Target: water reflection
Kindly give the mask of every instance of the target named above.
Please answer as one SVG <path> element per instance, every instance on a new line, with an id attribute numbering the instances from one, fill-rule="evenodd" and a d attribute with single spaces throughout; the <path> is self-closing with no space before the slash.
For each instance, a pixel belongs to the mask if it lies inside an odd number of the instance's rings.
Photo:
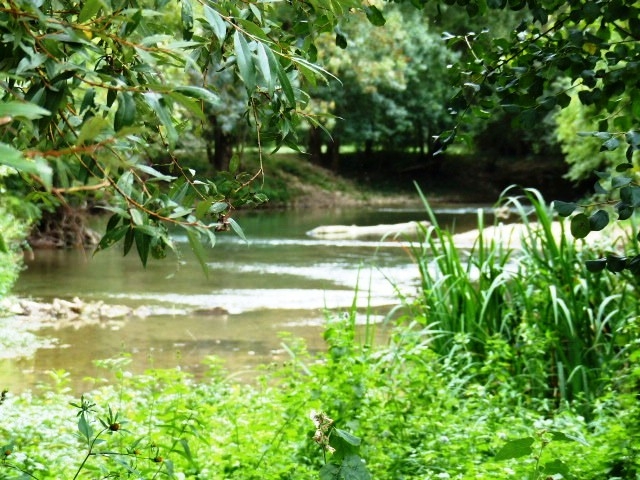
<path id="1" fill-rule="evenodd" d="M 216 247 L 207 252 L 208 277 L 204 275 L 186 245 L 179 242 L 181 254 L 161 261 L 151 261 L 144 270 L 134 253 L 124 258 L 118 248 L 96 254 L 82 251 L 37 251 L 17 285 L 16 294 L 44 300 L 79 297 L 86 301 L 149 307 L 150 315 L 144 318 L 134 317 L 66 328 L 46 328 L 37 333 L 55 341 L 55 347 L 38 349 L 32 358 L 4 360 L 0 372 L 0 386 L 5 385 L 14 391 L 24 390 L 47 378 L 45 371 L 63 369 L 71 372 L 75 389 L 86 388 L 81 378 L 105 375 L 93 366 L 93 360 L 109 358 L 125 352 L 132 355 L 134 372 L 152 367 L 168 368 L 178 366 L 198 374 L 207 368 L 202 362 L 209 354 L 221 357 L 231 371 L 245 371 L 260 363 L 284 360 L 280 332 L 285 331 L 305 339 L 311 350 L 324 348 L 321 334 L 326 308 L 335 312 L 346 310 L 355 302 L 361 310 L 363 321 L 382 318 L 387 310 L 397 302 L 396 288 L 408 293 L 416 291 L 417 270 L 407 252 L 408 242 L 380 242 L 368 240 L 325 240 L 307 237 L 306 232 L 320 225 L 370 225 L 426 220 L 426 213 L 420 209 L 356 209 L 312 211 L 248 212 L 238 218 L 250 244 L 231 234 L 219 235 Z M 459 232 L 475 226 L 477 207 L 469 209 L 452 208 L 438 214 L 441 224 L 455 225 Z"/>

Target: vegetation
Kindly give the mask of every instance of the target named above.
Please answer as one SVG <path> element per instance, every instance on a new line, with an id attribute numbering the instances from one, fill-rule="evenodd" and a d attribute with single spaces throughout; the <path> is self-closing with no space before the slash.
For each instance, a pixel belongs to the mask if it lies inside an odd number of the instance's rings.
<path id="1" fill-rule="evenodd" d="M 375 345 L 374 325 L 367 321 L 367 311 L 328 312 L 326 331 L 327 353 L 314 359 L 297 339 L 285 338 L 291 357 L 287 364 L 266 366 L 261 377 L 250 385 L 238 385 L 229 380 L 213 358 L 208 379 L 197 382 L 181 371 L 151 371 L 139 377 L 127 374 L 128 357 L 100 362 L 109 372 L 94 391 L 74 400 L 62 373 L 54 390 L 18 397 L 5 394 L 0 409 L 3 452 L 0 478 L 315 478 L 328 479 L 353 478 L 636 478 L 640 472 L 638 383 L 640 376 L 638 297 L 623 278 L 588 273 L 579 260 L 590 254 L 558 235 L 550 217 L 551 209 L 533 190 L 503 197 L 504 204 L 514 207 L 524 224 L 522 251 L 501 247 L 496 238 L 481 237 L 466 259 L 454 251 L 451 235 L 434 224 L 410 251 L 423 275 L 418 297 L 405 297 L 398 310 L 388 316 L 388 342 Z"/>
<path id="2" fill-rule="evenodd" d="M 504 151 L 522 155 L 559 150 L 553 145 L 554 115 L 576 98 L 598 125 L 589 135 L 601 140 L 604 150 L 625 149 L 626 164 L 632 166 L 640 141 L 637 132 L 637 21 L 639 5 L 615 0 L 604 3 L 540 1 L 420 1 L 383 3 L 348 0 L 298 2 L 112 1 L 47 0 L 42 2 L 11 0 L 0 7 L 2 97 L 0 107 L 0 146 L 2 163 L 20 172 L 20 180 L 10 186 L 17 197 L 64 218 L 64 208 L 89 202 L 106 208 L 113 214 L 99 248 L 103 250 L 122 240 L 127 253 L 135 246 L 143 265 L 152 257 L 162 258 L 174 245 L 168 234 L 169 226 L 183 227 L 195 252 L 201 252 L 200 241 L 213 245 L 216 231 L 230 229 L 243 234 L 230 215 L 238 207 L 264 203 L 268 198 L 252 185 L 264 173 L 262 161 L 254 171 L 241 171 L 244 144 L 256 146 L 261 155 L 272 146 L 300 147 L 303 133 L 309 135 L 311 159 L 322 161 L 322 142 L 328 142 L 325 164 L 338 169 L 340 144 L 357 145 L 368 155 L 377 147 L 419 151 L 434 171 L 441 167 L 436 154 L 465 135 L 472 150 L 495 144 L 495 129 L 510 128 L 523 134 L 499 136 Z M 217 173 L 189 168 L 182 155 L 196 146 Z M 633 192 L 638 182 L 631 166 L 624 173 Z M 494 120 L 484 128 L 469 116 Z M 345 123 L 326 115 L 331 113 L 346 118 Z M 623 199 L 624 210 L 638 206 Z M 340 89 L 334 75 L 344 83 Z"/>
<path id="3" fill-rule="evenodd" d="M 18 272 L 17 259 L 24 226 L 46 211 L 59 218 L 61 210 L 88 202 L 111 212 L 98 251 L 120 243 L 126 255 L 135 246 L 143 265 L 174 247 L 168 228 L 182 227 L 205 269 L 202 240 L 213 247 L 217 230 L 243 231 L 230 215 L 236 208 L 264 203 L 268 198 L 254 186 L 263 173 L 266 146 L 299 148 L 303 134 L 309 135 L 312 159 L 322 161 L 323 142 L 333 168 L 343 140 L 371 155 L 376 146 L 411 149 L 430 160 L 464 136 L 471 152 L 496 141 L 491 128 L 530 130 L 529 136 L 511 135 L 517 152 L 528 154 L 555 148 L 547 126 L 554 125 L 579 177 L 586 152 L 572 148 L 567 126 L 579 118 L 602 151 L 625 152 L 614 173 L 600 173 L 593 202 L 555 201 L 554 210 L 570 219 L 571 241 L 554 224 L 552 210 L 535 190 L 502 198 L 503 205 L 516 211 L 524 228 L 520 249 L 510 249 L 481 232 L 478 242 L 464 256 L 434 217 L 421 242 L 409 250 L 422 276 L 417 295 L 402 296 L 403 303 L 388 319 L 388 343 L 373 345 L 372 324 L 359 331 L 356 320 L 367 312 L 329 313 L 326 332 L 327 354 L 315 359 L 296 341 L 291 343 L 289 364 L 267 368 L 255 385 L 233 385 L 212 359 L 210 380 L 196 382 L 180 371 L 154 371 L 134 378 L 126 372 L 126 358 L 105 362 L 115 380 L 78 399 L 72 398 L 61 373 L 57 390 L 19 397 L 0 395 L 0 478 L 294 478 L 318 476 L 323 480 L 385 478 L 638 478 L 640 474 L 640 410 L 637 391 L 640 380 L 639 236 L 632 222 L 640 201 L 638 177 L 640 4 L 626 1 L 470 0 L 392 2 L 388 5 L 352 0 L 289 2 L 75 0 L 5 0 L 0 6 L 0 194 L 0 296 L 5 294 Z M 612 209 L 625 228 L 622 240 L 584 249 L 583 237 L 608 225 Z M 459 17 L 456 6 L 489 30 L 447 29 Z M 257 147 L 257 165 L 244 173 L 243 139 Z M 201 151 L 213 168 L 193 169 L 182 155 Z M 334 73 L 346 82 L 336 99 Z M 325 114 L 353 115 L 345 125 Z M 470 116 L 493 119 L 484 130 Z M 421 29 L 421 8 L 433 25 Z M 389 28 L 372 31 L 361 22 Z"/>

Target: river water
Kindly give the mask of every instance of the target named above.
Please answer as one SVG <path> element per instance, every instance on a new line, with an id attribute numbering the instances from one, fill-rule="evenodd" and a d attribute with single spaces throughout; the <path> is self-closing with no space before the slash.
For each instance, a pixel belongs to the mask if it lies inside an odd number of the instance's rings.
<path id="1" fill-rule="evenodd" d="M 303 210 L 246 212 L 238 217 L 249 243 L 230 233 L 218 234 L 216 246 L 207 252 L 208 278 L 192 255 L 184 238 L 176 237 L 181 254 L 161 261 L 151 260 L 144 270 L 134 252 L 124 258 L 119 247 L 96 254 L 82 250 L 36 251 L 14 290 L 14 294 L 41 300 L 80 298 L 84 301 L 143 308 L 148 315 L 87 324 L 82 323 L 39 329 L 35 335 L 49 340 L 49 345 L 38 349 L 29 357 L 0 359 L 0 387 L 23 392 L 51 379 L 51 371 L 66 372 L 75 391 L 90 387 L 94 382 L 85 379 L 103 377 L 107 372 L 95 366 L 94 361 L 126 355 L 131 358 L 130 371 L 141 372 L 149 368 L 180 368 L 198 375 L 207 369 L 205 358 L 218 357 L 233 376 L 253 376 L 257 365 L 289 361 L 286 345 L 290 342 L 281 332 L 304 339 L 310 351 L 323 350 L 322 332 L 326 316 L 344 314 L 356 301 L 361 324 L 379 324 L 390 309 L 398 303 L 396 287 L 409 294 L 416 291 L 418 272 L 408 253 L 406 242 L 369 239 L 326 240 L 309 236 L 308 231 L 320 225 L 375 225 L 427 219 L 423 208 L 385 208 L 379 207 L 332 210 Z M 456 233 L 475 227 L 477 206 L 465 208 L 443 207 L 435 210 L 441 225 L 455 225 Z M 383 336 L 383 326 L 377 325 L 378 334 Z"/>

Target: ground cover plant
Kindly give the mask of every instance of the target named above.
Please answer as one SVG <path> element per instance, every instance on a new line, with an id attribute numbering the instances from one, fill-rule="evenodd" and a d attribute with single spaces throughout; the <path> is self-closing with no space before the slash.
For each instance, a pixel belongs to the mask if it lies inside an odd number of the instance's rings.
<path id="1" fill-rule="evenodd" d="M 367 311 L 328 312 L 326 331 L 327 353 L 316 358 L 308 353 L 300 340 L 284 337 L 291 358 L 284 364 L 266 366 L 254 384 L 235 384 L 213 358 L 208 377 L 198 381 L 180 370 L 155 370 L 136 377 L 127 372 L 128 357 L 100 362 L 108 370 L 93 390 L 82 396 L 68 390 L 64 373 L 53 388 L 17 397 L 5 392 L 0 405 L 0 478 L 69 479 L 73 478 L 330 479 L 535 478 L 636 479 L 640 473 L 640 409 L 637 396 L 640 377 L 640 349 L 638 343 L 637 293 L 630 280 L 604 273 L 587 273 L 581 257 L 596 254 L 553 236 L 549 206 L 531 190 L 523 196 L 505 196 L 526 226 L 521 250 L 511 251 L 485 236 L 465 257 L 453 249 L 452 236 L 435 224 L 411 251 L 423 275 L 417 298 L 405 295 L 402 305 L 389 318 L 387 327 L 367 323 Z M 375 345 L 375 328 L 388 328 L 388 342 Z"/>

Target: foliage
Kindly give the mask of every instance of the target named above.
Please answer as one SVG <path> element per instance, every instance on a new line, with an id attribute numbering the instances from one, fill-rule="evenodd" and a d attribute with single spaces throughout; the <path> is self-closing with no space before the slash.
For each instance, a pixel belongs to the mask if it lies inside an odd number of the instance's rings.
<path id="1" fill-rule="evenodd" d="M 432 348 L 442 355 L 450 355 L 454 347 L 460 349 L 458 355 L 467 355 L 475 362 L 492 365 L 486 369 L 487 381 L 500 383 L 513 376 L 521 391 L 535 397 L 555 399 L 558 405 L 567 400 L 582 402 L 587 415 L 590 402 L 604 391 L 606 384 L 603 380 L 625 360 L 625 330 L 636 316 L 638 296 L 630 287 L 603 276 L 589 274 L 583 263 L 593 255 L 569 240 L 561 223 L 554 223 L 551 209 L 535 190 L 525 190 L 523 197 L 504 195 L 499 204 L 516 211 L 524 229 L 518 233 L 498 233 L 484 235 L 484 220 L 479 218 L 479 238 L 467 256 L 459 251 L 454 235 L 441 229 L 432 214 L 432 225 L 425 232 L 425 243 L 414 246 L 413 253 L 420 269 L 422 298 L 409 309 L 408 317 L 421 326 L 423 336 L 429 339 Z M 504 245 L 507 241 L 519 243 L 518 250 Z"/>
<path id="2" fill-rule="evenodd" d="M 560 143 L 565 160 L 570 166 L 566 177 L 575 182 L 589 180 L 593 175 L 593 171 L 603 171 L 618 164 L 625 162 L 624 153 L 620 148 L 612 151 L 606 150 L 602 151 L 600 147 L 602 142 L 596 136 L 586 136 L 582 133 L 596 130 L 597 124 L 594 113 L 594 108 L 582 106 L 576 96 L 572 95 L 572 99 L 569 105 L 555 116 L 556 126 L 556 134 Z"/>
<path id="3" fill-rule="evenodd" d="M 246 89 L 245 119 L 255 131 L 259 150 L 264 136 L 278 140 L 279 144 L 296 145 L 294 128 L 308 99 L 300 88 L 306 82 L 313 84 L 327 73 L 315 65 L 315 40 L 321 32 L 331 32 L 340 18 L 362 8 L 373 24 L 385 23 L 378 8 L 352 0 L 334 1 L 328 9 L 323 1 L 278 3 L 266 2 L 225 2 L 94 0 L 80 3 L 68 0 L 11 0 L 0 7 L 0 78 L 3 88 L 0 106 L 0 162 L 20 172 L 23 183 L 20 195 L 43 208 L 54 208 L 75 195 L 106 197 L 113 215 L 98 249 L 106 248 L 123 239 L 125 254 L 135 245 L 143 265 L 150 257 L 162 258 L 173 245 L 168 235 L 168 226 L 184 227 L 194 251 L 201 252 L 200 239 L 215 244 L 215 232 L 238 226 L 226 218 L 231 210 L 248 203 L 262 203 L 267 199 L 251 191 L 250 185 L 262 172 L 243 173 L 232 163 L 229 171 L 211 180 L 183 168 L 175 150 L 186 128 L 186 115 L 205 122 L 207 109 L 216 109 L 221 99 L 209 77 L 219 71 L 230 72 Z M 148 161 L 160 149 L 164 150 L 168 163 L 160 169 Z"/>
<path id="4" fill-rule="evenodd" d="M 459 116 L 459 125 L 468 113 L 485 118 L 497 109 L 517 115 L 517 125 L 525 129 L 534 128 L 552 111 L 565 109 L 571 104 L 572 92 L 582 105 L 591 109 L 598 124 L 596 130 L 584 133 L 601 140 L 601 151 L 625 150 L 626 161 L 632 165 L 640 149 L 638 120 L 639 96 L 637 86 L 640 52 L 639 22 L 640 4 L 618 0 L 596 3 L 586 0 L 577 0 L 570 3 L 544 0 L 518 1 L 451 0 L 448 4 L 464 8 L 471 17 L 486 17 L 497 11 L 511 10 L 523 12 L 523 21 L 507 36 L 494 36 L 488 31 L 444 35 L 451 47 L 466 51 L 465 60 L 455 64 L 459 89 L 453 102 L 452 113 Z M 457 136 L 458 126 L 440 136 L 444 146 L 451 144 Z M 424 0 L 411 0 L 418 7 L 439 2 Z"/>
<path id="5" fill-rule="evenodd" d="M 569 466 L 560 460 L 554 459 L 542 463 L 543 455 L 551 442 L 567 442 L 574 441 L 582 444 L 588 447 L 589 445 L 584 439 L 558 431 L 552 430 L 551 431 L 541 430 L 534 435 L 509 441 L 495 454 L 495 460 L 517 459 L 526 456 L 531 456 L 535 462 L 533 468 L 532 474 L 528 477 L 533 480 L 541 478 L 548 478 L 555 475 L 560 475 L 564 478 L 572 478 Z"/>
<path id="6" fill-rule="evenodd" d="M 95 381 L 98 386 L 78 400 L 70 397 L 64 372 L 57 372 L 57 391 L 43 391 L 16 397 L 5 393 L 0 402 L 0 444 L 3 448 L 0 478 L 19 478 L 184 478 L 274 479 L 301 478 L 536 478 L 562 474 L 566 478 L 634 478 L 640 471 L 637 439 L 640 413 L 636 392 L 640 373 L 638 297 L 620 277 L 589 274 L 577 260 L 588 254 L 556 232 L 549 207 L 531 190 L 522 197 L 504 195 L 504 200 L 526 225 L 521 248 L 511 250 L 490 239 L 479 216 L 480 238 L 468 256 L 461 256 L 450 235 L 433 225 L 423 243 L 411 249 L 423 276 L 418 299 L 410 295 L 388 318 L 389 328 L 374 325 L 368 315 L 354 306 L 347 312 L 329 314 L 325 334 L 327 352 L 316 359 L 295 339 L 284 337 L 290 361 L 265 367 L 260 378 L 248 385 L 233 384 L 212 358 L 208 378 L 197 381 L 181 370 L 151 371 L 137 377 L 127 373 L 128 357 L 99 362 L 113 373 Z M 381 332 L 389 340 L 376 344 Z"/>
<path id="7" fill-rule="evenodd" d="M 345 43 L 332 44 L 324 38 L 319 54 L 327 69 L 334 73 L 341 81 L 322 85 L 310 93 L 315 101 L 322 100 L 340 121 L 326 123 L 333 138 L 343 143 L 365 146 L 368 154 L 373 146 L 399 150 L 411 148 L 432 150 L 432 136 L 451 126 L 451 117 L 446 110 L 446 103 L 454 92 L 450 85 L 447 65 L 457 62 L 457 55 L 446 48 L 438 35 L 425 28 L 425 23 L 416 12 L 390 4 L 384 10 L 386 21 L 385 28 L 372 30 L 363 17 L 353 17 L 341 24 L 339 32 Z"/>
<path id="8" fill-rule="evenodd" d="M 617 220 L 622 222 L 633 218 L 636 210 L 640 205 L 640 185 L 638 181 L 639 171 L 630 163 L 623 163 L 616 166 L 613 174 L 606 172 L 598 172 L 599 181 L 595 185 L 595 194 L 592 202 L 580 204 L 575 202 L 554 201 L 554 207 L 561 217 L 570 217 L 571 233 L 576 238 L 586 238 L 591 232 L 603 230 L 610 221 L 610 209 L 611 205 L 617 215 Z M 631 230 L 627 229 L 629 233 L 626 239 L 631 247 L 627 248 L 623 255 L 610 248 L 605 257 L 587 262 L 587 268 L 593 272 L 600 272 L 606 269 L 613 273 L 628 271 L 634 276 L 636 280 L 640 277 L 640 255 L 639 250 L 640 234 L 635 228 Z M 632 141 L 640 141 L 640 134 L 637 140 Z"/>
<path id="9" fill-rule="evenodd" d="M 638 428 L 629 405 L 615 408 L 613 403 L 621 399 L 612 394 L 590 424 L 569 408 L 556 411 L 546 402 L 524 397 L 508 379 L 499 384 L 483 383 L 463 355 L 436 356 L 415 328 L 396 327 L 387 346 L 375 346 L 357 341 L 358 335 L 348 315 L 330 319 L 329 349 L 334 353 L 318 363 L 301 348 L 289 343 L 292 359 L 287 365 L 272 367 L 253 385 L 235 385 L 217 369 L 211 371 L 211 378 L 197 383 L 182 371 L 153 371 L 134 377 L 127 373 L 124 359 L 109 361 L 117 380 L 75 400 L 66 393 L 41 392 L 16 398 L 9 394 L 0 409 L 3 420 L 0 433 L 3 454 L 0 470 L 1 478 L 68 478 L 88 476 L 99 478 L 239 478 L 246 479 L 319 478 L 372 478 L 409 478 L 523 478 L 536 468 L 536 457 L 509 459 L 499 453 L 514 440 L 557 431 L 544 449 L 546 465 L 567 465 L 576 478 L 602 478 L 615 467 L 633 469 L 631 428 Z M 321 407 L 333 412 L 335 423 L 314 421 Z M 563 439 L 585 439 L 591 446 Z M 354 455 L 366 459 L 366 468 Z"/>
<path id="10" fill-rule="evenodd" d="M 17 278 L 22 264 L 21 259 L 21 249 L 23 240 L 32 221 L 29 217 L 30 210 L 21 204 L 20 200 L 10 194 L 4 184 L 8 177 L 14 174 L 8 169 L 0 166 L 0 195 L 2 199 L 0 206 L 0 299 L 7 295 Z"/>
<path id="11" fill-rule="evenodd" d="M 639 5 L 615 0 L 600 4 L 582 0 L 569 3 L 549 1 L 516 2 L 498 1 L 494 2 L 455 0 L 450 2 L 466 9 L 470 16 L 489 16 L 496 10 L 501 11 L 507 9 L 526 12 L 522 22 L 508 37 L 487 39 L 487 31 L 448 36 L 451 44 L 459 45 L 468 51 L 467 62 L 457 65 L 461 88 L 457 96 L 458 112 L 463 114 L 469 111 L 479 113 L 498 106 L 509 112 L 519 112 L 522 125 L 533 125 L 549 111 L 556 107 L 564 108 L 570 103 L 569 91 L 576 90 L 581 104 L 593 105 L 597 112 L 603 112 L 607 121 L 601 126 L 615 125 L 620 141 L 624 143 L 624 133 L 634 128 L 637 68 L 637 59 L 640 52 L 637 34 Z M 558 79 L 567 79 L 570 86 L 566 88 L 558 84 Z M 411 2 L 418 5 L 433 3 L 426 0 Z"/>

